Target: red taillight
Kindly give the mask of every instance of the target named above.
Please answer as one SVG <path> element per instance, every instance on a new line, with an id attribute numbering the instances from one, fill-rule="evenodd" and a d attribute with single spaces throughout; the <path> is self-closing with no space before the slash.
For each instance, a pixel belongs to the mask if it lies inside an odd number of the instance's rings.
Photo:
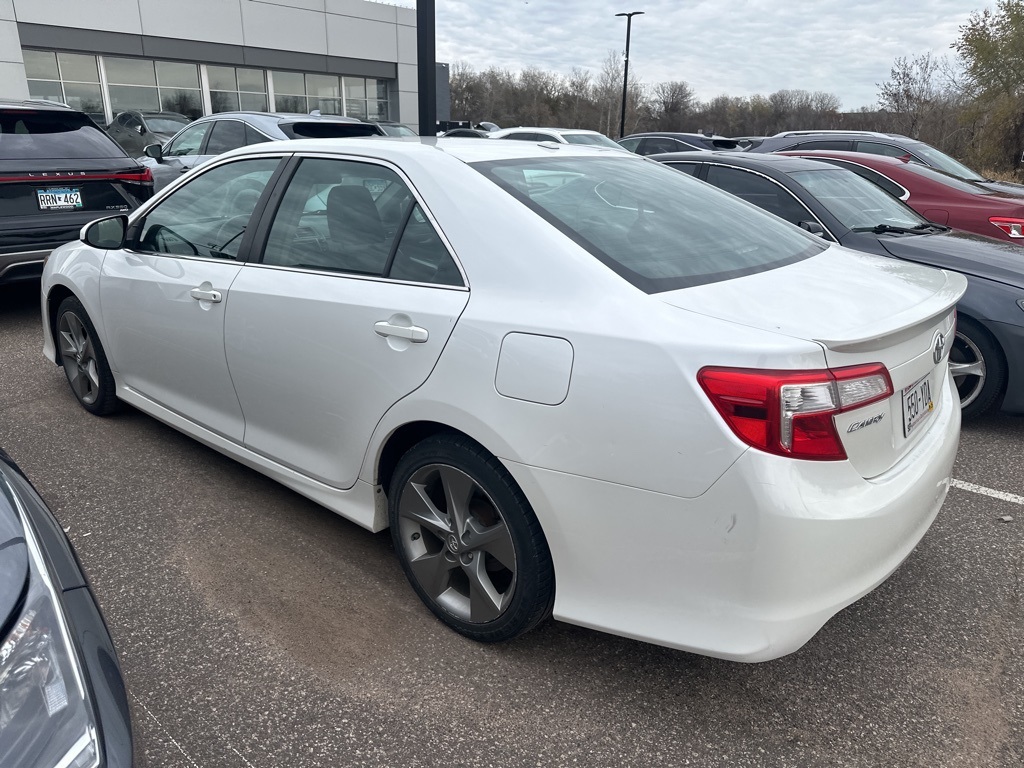
<path id="1" fill-rule="evenodd" d="M 805 371 L 722 368 L 704 368 L 698 374 L 699 383 L 734 433 L 748 445 L 776 455 L 815 460 L 842 460 L 847 456 L 832 418 L 836 414 L 888 398 L 894 391 L 888 371 L 881 363 L 841 368 Z"/>
<path id="2" fill-rule="evenodd" d="M 139 170 L 106 173 L 102 172 L 53 176 L 39 174 L 35 175 L 0 175 L 0 182 L 31 183 L 43 185 L 64 184 L 71 184 L 86 181 L 104 180 L 109 181 L 125 181 L 139 183 L 150 183 L 154 181 L 151 171 L 147 166 Z"/>
<path id="3" fill-rule="evenodd" d="M 1024 238 L 1024 219 L 1009 217 L 990 217 L 989 222 L 998 228 L 1006 235 L 1011 238 L 1016 239 Z"/>

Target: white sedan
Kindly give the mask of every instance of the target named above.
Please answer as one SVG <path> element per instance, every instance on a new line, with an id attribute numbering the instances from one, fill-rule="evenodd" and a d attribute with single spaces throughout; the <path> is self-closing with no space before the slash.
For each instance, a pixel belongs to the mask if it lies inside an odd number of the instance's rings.
<path id="1" fill-rule="evenodd" d="M 375 532 L 390 526 L 398 557 L 416 593 L 438 618 L 467 637 L 494 642 L 518 636 L 552 614 L 556 619 L 690 651 L 747 662 L 771 659 L 797 650 L 834 614 L 885 580 L 923 537 L 946 497 L 961 415 L 946 366 L 963 276 L 857 253 L 827 243 L 715 188 L 628 152 L 522 142 L 427 139 L 420 143 L 331 140 L 263 144 L 228 153 L 182 179 L 135 212 L 94 222 L 48 259 L 42 283 L 45 357 L 62 366 L 81 405 L 102 416 L 124 401 Z"/>

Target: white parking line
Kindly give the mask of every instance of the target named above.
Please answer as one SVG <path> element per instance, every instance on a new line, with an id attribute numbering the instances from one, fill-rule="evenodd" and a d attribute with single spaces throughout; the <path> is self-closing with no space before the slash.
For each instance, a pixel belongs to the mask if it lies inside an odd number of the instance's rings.
<path id="1" fill-rule="evenodd" d="M 975 484 L 956 479 L 951 479 L 951 486 L 963 490 L 987 496 L 1020 505 L 1024 505 L 1024 496 L 996 490 Z"/>

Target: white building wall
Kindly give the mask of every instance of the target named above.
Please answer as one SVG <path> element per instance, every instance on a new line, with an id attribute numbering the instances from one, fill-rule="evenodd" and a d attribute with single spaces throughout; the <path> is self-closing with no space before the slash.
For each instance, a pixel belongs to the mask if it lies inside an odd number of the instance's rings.
<path id="1" fill-rule="evenodd" d="M 0 0 L 0 96 L 25 98 L 28 94 L 16 22 L 230 45 L 392 63 L 397 65 L 398 76 L 392 96 L 393 118 L 415 121 L 417 112 L 416 43 L 416 10 L 364 0 Z"/>

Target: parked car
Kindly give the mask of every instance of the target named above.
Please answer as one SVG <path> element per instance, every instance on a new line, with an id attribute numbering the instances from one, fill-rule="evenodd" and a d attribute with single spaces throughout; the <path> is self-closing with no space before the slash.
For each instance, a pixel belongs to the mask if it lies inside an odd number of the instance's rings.
<path id="1" fill-rule="evenodd" d="M 489 132 L 485 130 L 466 128 L 455 128 L 440 134 L 440 137 L 453 138 L 489 138 Z"/>
<path id="2" fill-rule="evenodd" d="M 486 138 L 497 139 L 517 140 L 532 142 L 550 142 L 588 146 L 601 146 L 622 149 L 618 144 L 606 136 L 596 131 L 580 129 L 518 127 L 487 131 Z"/>
<path id="3" fill-rule="evenodd" d="M 467 637 L 488 642 L 515 638 L 547 616 L 672 647 L 744 661 L 772 659 L 801 647 L 829 617 L 882 582 L 916 546 L 942 504 L 956 450 L 961 418 L 947 366 L 956 303 L 967 285 L 959 274 L 862 254 L 825 242 L 719 190 L 628 152 L 527 142 L 432 138 L 418 142 L 335 140 L 246 147 L 210 161 L 135 214 L 108 218 L 83 230 L 84 241 L 58 250 L 47 262 L 42 293 L 45 356 L 63 367 L 74 394 L 85 409 L 101 416 L 125 401 L 375 532 L 390 527 L 397 555 L 416 593 L 440 620 Z"/>
<path id="4" fill-rule="evenodd" d="M 127 697 L 114 646 L 95 598 L 70 541 L 34 488 L 7 454 L 0 450 L 0 766 L 92 766 L 99 768 L 130 768 L 133 764 L 133 739 Z"/>
<path id="5" fill-rule="evenodd" d="M 738 140 L 722 136 L 697 133 L 665 132 L 647 132 L 630 135 L 618 140 L 618 144 L 629 151 L 642 155 L 651 155 L 663 153 L 708 150 L 741 150 L 742 148 Z"/>
<path id="6" fill-rule="evenodd" d="M 793 131 L 776 134 L 745 150 L 756 153 L 791 151 L 847 151 L 905 159 L 934 168 L 962 180 L 981 184 L 994 192 L 1008 192 L 1012 194 L 1024 194 L 1024 185 L 988 179 L 945 153 L 923 142 L 897 134 L 860 131 Z"/>
<path id="7" fill-rule="evenodd" d="M 830 241 L 857 250 L 957 271 L 968 278 L 968 289 L 958 305 L 957 329 L 950 356 L 950 367 L 965 416 L 976 416 L 996 407 L 1010 413 L 1024 413 L 1024 264 L 1017 250 L 998 240 L 953 230 L 931 222 L 851 170 L 812 160 L 774 155 L 719 153 L 686 153 L 652 158 L 732 193 Z"/>
<path id="8" fill-rule="evenodd" d="M 990 185 L 967 182 L 933 168 L 902 159 L 843 152 L 800 151 L 795 153 L 785 153 L 819 160 L 846 168 L 872 181 L 894 196 L 904 201 L 927 219 L 959 229 L 1005 240 L 1020 245 L 1024 245 L 1024 189 L 1019 195 L 1006 191 L 994 191 Z"/>
<path id="9" fill-rule="evenodd" d="M 180 176 L 220 154 L 239 147 L 284 139 L 385 136 L 383 129 L 374 124 L 346 117 L 309 114 L 247 112 L 224 112 L 200 118 L 186 126 L 165 143 L 148 145 L 141 160 L 152 172 L 156 191 L 161 190 Z"/>
<path id="10" fill-rule="evenodd" d="M 190 122 L 190 117 L 174 112 L 151 112 L 132 110 L 119 113 L 107 127 L 107 133 L 131 156 L 142 155 L 145 146 L 155 143 L 162 144 Z"/>
<path id="11" fill-rule="evenodd" d="M 0 283 L 39 278 L 45 258 L 53 248 L 76 238 L 82 226 L 92 220 L 115 212 L 132 210 L 154 193 L 151 173 L 132 159 L 84 113 L 53 102 L 0 100 Z"/>

